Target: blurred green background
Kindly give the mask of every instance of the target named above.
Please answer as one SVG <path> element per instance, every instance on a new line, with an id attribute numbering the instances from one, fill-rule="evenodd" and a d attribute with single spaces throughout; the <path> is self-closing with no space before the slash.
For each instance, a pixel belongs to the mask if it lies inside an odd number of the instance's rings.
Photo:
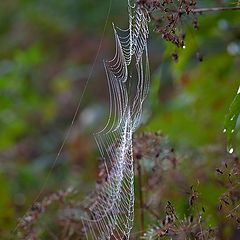
<path id="1" fill-rule="evenodd" d="M 39 192 L 43 183 L 46 178 L 72 120 L 73 116 L 91 70 L 101 38 L 109 6 L 109 1 L 79 0 L 11 0 L 0 2 L 0 205 L 0 239 L 7 239 L 17 220 L 26 210 Z M 146 108 L 144 122 L 139 131 L 161 131 L 170 141 L 179 153 L 194 156 L 196 167 L 199 161 L 206 161 L 206 166 L 220 163 L 222 159 L 217 158 L 211 153 L 217 150 L 226 152 L 226 140 L 223 132 L 225 115 L 238 89 L 240 72 L 240 15 L 238 11 L 233 12 L 209 13 L 199 17 L 199 31 L 194 30 L 191 17 L 183 22 L 182 26 L 186 31 L 186 49 L 177 49 L 172 44 L 164 42 L 158 34 L 151 31 L 149 43 L 149 55 L 152 79 L 150 94 L 145 104 Z M 121 27 L 128 26 L 127 1 L 113 1 L 106 32 L 94 70 L 81 103 L 79 114 L 61 155 L 49 177 L 47 185 L 43 192 L 43 196 L 60 189 L 72 186 L 79 190 L 83 196 L 94 188 L 97 164 L 96 159 L 99 155 L 91 133 L 102 127 L 108 116 L 108 90 L 102 60 L 111 57 L 114 52 L 114 44 L 111 22 Z M 221 1 L 201 1 L 201 6 L 219 6 Z M 235 133 L 234 141 L 235 153 L 239 150 L 240 135 Z M 171 55 L 175 50 L 179 56 L 178 63 L 172 60 Z M 190 179 L 195 180 L 194 172 L 185 168 Z M 218 192 L 218 188 L 210 187 L 208 193 Z M 204 56 L 201 63 L 196 56 L 200 52 Z M 155 27 L 151 24 L 151 30 Z"/>

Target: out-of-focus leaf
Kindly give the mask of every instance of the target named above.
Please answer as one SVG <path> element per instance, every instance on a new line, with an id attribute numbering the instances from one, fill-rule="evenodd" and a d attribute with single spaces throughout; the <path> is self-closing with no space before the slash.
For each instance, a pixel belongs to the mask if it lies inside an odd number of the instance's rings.
<path id="1" fill-rule="evenodd" d="M 232 139 L 235 131 L 236 125 L 237 127 L 237 122 L 239 118 L 240 110 L 240 86 L 237 93 L 237 94 L 234 99 L 230 106 L 228 113 L 227 113 L 224 126 L 225 126 L 224 131 L 226 133 L 227 137 L 227 141 L 228 149 L 229 153 L 233 153 L 234 149 L 232 143 Z"/>

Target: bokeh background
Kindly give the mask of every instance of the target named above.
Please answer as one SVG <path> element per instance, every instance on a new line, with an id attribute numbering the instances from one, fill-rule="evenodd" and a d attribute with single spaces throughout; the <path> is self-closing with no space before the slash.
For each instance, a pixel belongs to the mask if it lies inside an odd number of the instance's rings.
<path id="1" fill-rule="evenodd" d="M 84 92 L 79 113 L 61 154 L 48 179 L 47 184 L 41 196 L 72 186 L 80 192 L 82 197 L 95 187 L 98 152 L 92 134 L 104 124 L 108 115 L 108 90 L 102 60 L 110 58 L 114 52 L 114 44 L 112 22 L 121 27 L 127 26 L 128 17 L 126 1 L 113 0 L 105 35 L 102 36 L 110 1 L 79 0 L 11 0 L 0 2 L 0 239 L 9 239 L 18 218 L 22 216 L 39 192 L 57 155 L 73 117 L 80 98 Z M 153 32 L 152 24 L 149 45 L 149 51 L 152 81 L 150 94 L 145 105 L 144 122 L 139 131 L 161 131 L 180 154 L 192 156 L 192 169 L 188 161 L 183 169 L 191 182 L 196 180 L 196 170 L 212 168 L 223 161 L 226 153 L 226 141 L 223 131 L 224 117 L 239 87 L 240 65 L 240 15 L 238 11 L 205 14 L 199 17 L 199 31 L 193 28 L 193 19 L 188 18 L 181 24 L 186 33 L 186 49 L 178 49 L 170 43 L 164 42 L 159 34 Z M 219 188 L 210 184 L 204 190 L 206 195 L 218 197 Z M 103 36 L 101 48 L 85 92 L 84 88 L 89 77 L 98 48 Z M 201 1 L 201 6 L 219 6 L 224 2 L 218 1 Z M 236 133 L 234 137 L 235 153 L 239 150 L 240 135 Z M 173 195 L 180 209 L 184 208 L 177 194 Z M 199 172 L 199 176 L 207 185 L 209 178 Z M 173 60 L 171 54 L 176 51 L 179 57 L 177 62 Z M 223 153 L 221 158 L 216 157 L 215 151 Z M 203 61 L 199 61 L 199 54 L 203 55 Z"/>

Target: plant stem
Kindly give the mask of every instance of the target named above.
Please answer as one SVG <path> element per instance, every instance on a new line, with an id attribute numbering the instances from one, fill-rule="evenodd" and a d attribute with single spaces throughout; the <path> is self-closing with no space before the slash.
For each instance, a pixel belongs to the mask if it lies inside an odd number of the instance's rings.
<path id="1" fill-rule="evenodd" d="M 178 13 L 182 14 L 197 13 L 201 14 L 207 12 L 212 12 L 227 11 L 240 10 L 240 6 L 235 6 L 233 7 L 218 7 L 204 8 L 200 8 L 192 9 L 188 12 L 184 9 L 178 9 L 177 13 L 180 14 Z M 149 16 L 150 16 L 151 20 L 155 21 L 159 21 L 159 19 L 158 19 L 151 14 L 151 12 L 148 12 Z"/>
<path id="2" fill-rule="evenodd" d="M 141 236 L 143 236 L 144 232 L 144 204 L 142 190 L 142 172 L 140 160 L 141 159 L 137 159 L 137 165 L 138 177 L 139 193 L 140 209 L 140 214 L 141 230 Z"/>
<path id="3" fill-rule="evenodd" d="M 204 8 L 199 8 L 193 9 L 192 8 L 191 13 L 197 13 L 212 12 L 225 11 L 240 10 L 240 6 L 237 6 L 233 7 L 220 7 Z M 184 11 L 183 9 L 181 13 L 186 13 L 185 9 Z"/>

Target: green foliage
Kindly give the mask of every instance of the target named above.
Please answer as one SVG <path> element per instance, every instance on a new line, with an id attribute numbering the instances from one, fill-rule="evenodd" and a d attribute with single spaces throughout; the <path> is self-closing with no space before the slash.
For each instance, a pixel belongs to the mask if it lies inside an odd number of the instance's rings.
<path id="1" fill-rule="evenodd" d="M 239 118 L 240 112 L 240 87 L 239 89 L 236 96 L 235 97 L 229 108 L 229 110 L 226 116 L 225 121 L 225 125 L 224 123 L 225 128 L 224 129 L 224 134 L 225 132 L 227 136 L 228 150 L 231 154 L 234 150 L 232 143 L 232 139 L 234 135 L 235 129 L 237 125 L 237 122 Z"/>
<path id="2" fill-rule="evenodd" d="M 66 131 L 70 124 L 79 99 L 81 95 L 99 44 L 108 8 L 109 1 L 69 0 L 59 1 L 55 0 L 45 1 L 29 0 L 15 1 L 0 1 L 0 4 L 0 163 L 1 168 L 0 179 L 0 239 L 7 239 L 17 220 L 27 209 L 39 191 L 51 168 Z M 204 205 L 209 216 L 207 223 L 213 226 L 224 223 L 216 211 L 217 199 L 226 190 L 216 179 L 215 170 L 226 157 L 226 137 L 229 150 L 234 147 L 233 157 L 237 157 L 240 142 L 239 127 L 240 95 L 235 93 L 239 86 L 240 64 L 240 51 L 233 51 L 239 44 L 239 26 L 240 18 L 239 11 L 205 14 L 199 17 L 199 30 L 195 32 L 189 18 L 180 25 L 186 32 L 186 49 L 176 49 L 174 45 L 163 42 L 160 35 L 151 31 L 149 50 L 152 77 L 151 94 L 145 107 L 146 113 L 145 123 L 140 130 L 159 131 L 165 134 L 181 157 L 176 171 L 164 171 L 160 179 L 161 192 L 155 194 L 160 197 L 158 214 L 163 216 L 163 206 L 169 200 L 174 204 L 180 217 L 187 215 L 187 197 L 184 191 L 199 180 L 199 190 L 202 200 L 199 206 Z M 114 1 L 110 17 L 99 58 L 82 102 L 79 115 L 62 153 L 49 177 L 49 181 L 40 198 L 69 186 L 75 186 L 81 193 L 78 199 L 93 188 L 97 173 L 97 163 L 96 159 L 99 155 L 92 137 L 84 128 L 83 119 L 90 115 L 91 120 L 84 121 L 90 124 L 90 133 L 94 132 L 93 128 L 98 128 L 108 110 L 108 90 L 101 60 L 107 58 L 113 51 L 111 22 L 116 22 L 121 27 L 126 26 L 127 20 L 126 1 Z M 219 1 L 206 1 L 200 1 L 201 6 L 216 6 Z M 154 221 L 152 216 L 147 216 L 145 224 L 147 228 Z M 178 62 L 172 61 L 172 52 L 178 53 Z M 203 55 L 203 61 L 199 62 L 196 56 L 198 52 Z M 99 114 L 91 106 L 98 104 Z M 52 221 L 51 228 L 56 230 L 56 222 Z M 225 226 L 224 231 L 231 232 L 231 227 Z M 136 222 L 136 233 L 141 225 Z M 50 233 L 44 233 L 48 236 L 40 239 L 49 239 Z M 148 172 L 152 165 L 148 163 Z M 137 199 L 136 207 L 140 207 Z M 225 126 L 226 134 L 222 133 Z M 140 209 L 136 209 L 137 215 Z"/>
<path id="3" fill-rule="evenodd" d="M 222 131 L 226 114 L 235 90 L 239 85 L 238 79 L 239 73 L 238 60 L 240 55 L 231 55 L 227 50 L 230 44 L 235 41 L 234 33 L 236 28 L 227 28 L 225 31 L 218 28 L 218 24 L 226 23 L 235 26 L 238 16 L 233 16 L 229 13 L 225 13 L 199 17 L 199 31 L 194 31 L 189 25 L 186 36 L 186 49 L 174 49 L 173 44 L 169 43 L 167 44 L 164 56 L 165 62 L 160 65 L 159 69 L 153 76 L 152 92 L 157 92 L 161 99 L 158 103 L 154 102 L 153 116 L 146 127 L 147 130 L 159 130 L 159 128 L 178 144 L 187 147 L 205 146 L 209 144 L 216 144 L 219 140 L 222 141 L 223 134 Z M 178 53 L 179 57 L 178 62 L 170 61 L 173 50 Z M 199 51 L 203 56 L 203 61 L 199 62 L 196 56 Z M 158 92 L 155 88 L 160 82 L 160 88 Z M 232 37 L 223 38 L 226 34 Z M 239 142 L 239 138 L 237 138 L 237 144 Z"/>

